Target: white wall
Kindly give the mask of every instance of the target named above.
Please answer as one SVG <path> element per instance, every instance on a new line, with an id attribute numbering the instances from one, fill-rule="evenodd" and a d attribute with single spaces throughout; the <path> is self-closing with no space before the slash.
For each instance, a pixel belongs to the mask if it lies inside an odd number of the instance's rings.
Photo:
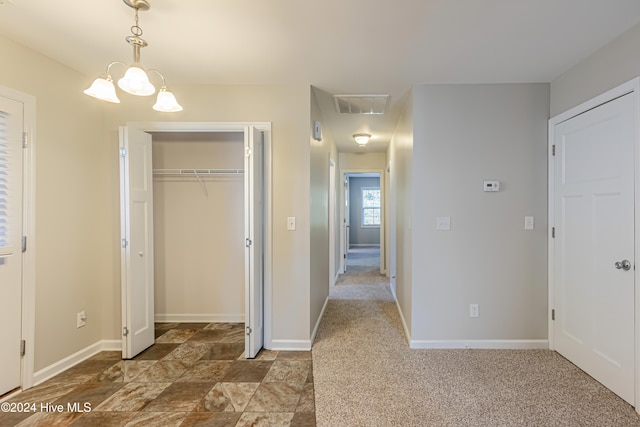
<path id="1" fill-rule="evenodd" d="M 413 274 L 411 338 L 418 346 L 436 340 L 544 340 L 547 336 L 547 221 L 546 166 L 549 89 L 548 84 L 506 84 L 502 85 L 422 85 L 414 88 L 413 200 L 412 267 Z M 483 193 L 483 179 L 501 181 L 500 193 Z M 451 217 L 451 231 L 436 231 L 436 217 Z M 524 231 L 524 218 L 527 214 L 535 217 L 535 231 Z M 480 318 L 469 318 L 470 303 L 479 303 Z"/>
<path id="2" fill-rule="evenodd" d="M 557 115 L 608 90 L 628 81 L 640 75 L 640 55 L 638 55 L 638 46 L 640 46 L 640 24 L 638 24 L 596 52 L 592 55 L 551 82 L 550 108 L 551 116 Z"/>
<path id="3" fill-rule="evenodd" d="M 36 97 L 36 133 L 35 137 L 36 175 L 35 214 L 36 253 L 35 290 L 36 296 L 35 343 L 27 343 L 27 350 L 35 352 L 35 372 L 96 342 L 103 338 L 105 308 L 102 301 L 102 290 L 114 285 L 118 276 L 112 267 L 115 261 L 112 246 L 115 242 L 110 218 L 112 210 L 111 181 L 113 173 L 105 159 L 113 154 L 103 141 L 104 129 L 102 109 L 82 93 L 86 80 L 82 75 L 45 57 L 0 36 L 0 51 L 4 57 L 0 69 L 0 84 Z M 87 326 L 76 329 L 76 313 L 84 309 L 88 315 Z"/>
<path id="4" fill-rule="evenodd" d="M 200 176 L 200 181 L 194 176 L 154 176 L 154 251 L 155 315 L 157 321 L 176 322 L 194 321 L 243 322 L 245 307 L 244 174 Z M 153 169 L 244 169 L 244 134 L 240 132 L 182 133 L 160 132 L 153 135 Z"/>

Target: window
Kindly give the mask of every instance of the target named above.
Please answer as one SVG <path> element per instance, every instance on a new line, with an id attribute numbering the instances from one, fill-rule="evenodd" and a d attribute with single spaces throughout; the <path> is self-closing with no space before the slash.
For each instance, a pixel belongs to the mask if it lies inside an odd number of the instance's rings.
<path id="1" fill-rule="evenodd" d="M 381 214 L 380 205 L 380 187 L 362 187 L 362 227 L 379 227 Z"/>

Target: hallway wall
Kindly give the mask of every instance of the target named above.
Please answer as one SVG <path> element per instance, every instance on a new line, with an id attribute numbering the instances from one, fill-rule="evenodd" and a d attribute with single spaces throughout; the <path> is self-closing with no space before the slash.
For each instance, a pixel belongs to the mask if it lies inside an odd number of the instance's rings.
<path id="1" fill-rule="evenodd" d="M 547 124 L 549 114 L 549 84 L 499 84 L 495 85 L 421 85 L 414 88 L 413 200 L 412 329 L 412 345 L 419 346 L 455 345 L 455 341 L 484 340 L 493 343 L 508 340 L 544 346 L 547 336 Z M 483 192 L 483 180 L 500 180 L 500 192 Z M 436 230 L 437 217 L 450 217 L 450 231 Z M 535 217 L 535 230 L 524 231 L 524 218 L 527 214 Z M 479 304 L 479 318 L 470 318 L 468 306 L 473 303 Z"/>

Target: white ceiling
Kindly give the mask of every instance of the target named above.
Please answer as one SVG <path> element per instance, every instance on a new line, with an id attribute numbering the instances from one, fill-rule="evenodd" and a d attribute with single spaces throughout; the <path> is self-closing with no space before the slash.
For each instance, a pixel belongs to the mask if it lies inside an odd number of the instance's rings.
<path id="1" fill-rule="evenodd" d="M 298 83 L 317 87 L 324 116 L 323 131 L 332 133 L 341 151 L 360 151 L 350 136 L 354 133 L 366 130 L 374 136 L 366 151 L 381 151 L 386 147 L 406 97 L 412 85 L 422 83 L 488 83 L 549 82 L 640 21 L 640 0 L 228 0 L 151 0 L 151 10 L 140 13 L 140 23 L 149 46 L 141 53 L 143 66 L 162 70 L 169 86 L 180 84 L 283 84 Z M 87 85 L 113 60 L 131 61 L 131 49 L 124 40 L 133 24 L 133 11 L 120 0 L 91 0 L 83 2 L 72 0 L 0 0 L 0 33 L 87 75 Z M 333 94 L 391 94 L 388 112 L 383 116 L 346 115 L 336 113 L 331 98 Z"/>

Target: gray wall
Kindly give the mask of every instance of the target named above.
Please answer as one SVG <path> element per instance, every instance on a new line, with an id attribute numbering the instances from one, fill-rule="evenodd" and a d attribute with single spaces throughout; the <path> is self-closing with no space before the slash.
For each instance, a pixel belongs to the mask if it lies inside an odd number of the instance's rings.
<path id="1" fill-rule="evenodd" d="M 597 51 L 588 58 L 572 68 L 551 82 L 551 117 L 559 114 L 579 104 L 605 92 L 640 75 L 640 56 L 637 51 L 640 44 L 640 24 L 638 24 L 604 47 Z"/>
<path id="2" fill-rule="evenodd" d="M 547 338 L 547 124 L 549 113 L 549 84 L 500 84 L 494 85 L 424 85 L 415 87 L 413 107 L 413 222 L 412 341 L 449 340 L 538 340 Z M 483 193 L 483 180 L 493 179 L 501 181 L 501 192 Z M 451 231 L 436 231 L 436 217 L 451 217 Z M 524 216 L 535 216 L 535 231 L 524 231 Z M 469 318 L 469 303 L 479 303 L 479 318 Z"/>
<path id="3" fill-rule="evenodd" d="M 380 227 L 362 227 L 362 217 L 361 213 L 362 207 L 362 202 L 361 191 L 363 187 L 375 187 L 380 188 L 380 177 L 364 177 L 350 176 L 349 179 L 349 226 L 349 244 L 352 246 L 375 245 L 380 245 Z"/>

